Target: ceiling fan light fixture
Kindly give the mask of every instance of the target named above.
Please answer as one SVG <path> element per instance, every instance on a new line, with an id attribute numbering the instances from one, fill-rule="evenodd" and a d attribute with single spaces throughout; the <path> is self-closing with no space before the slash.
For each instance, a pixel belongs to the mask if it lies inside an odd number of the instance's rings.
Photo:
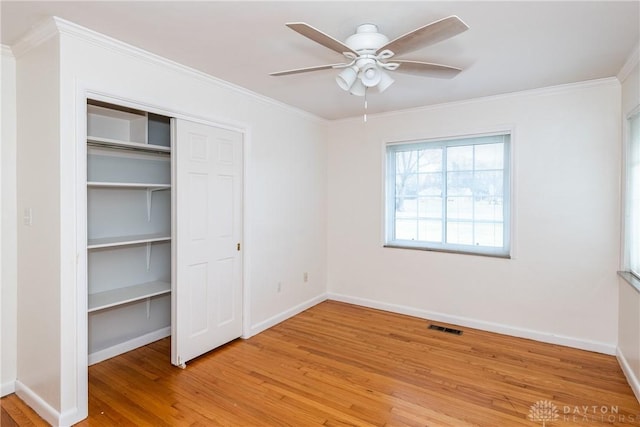
<path id="1" fill-rule="evenodd" d="M 365 87 L 375 87 L 380 83 L 381 79 L 381 71 L 375 63 L 369 63 L 364 66 L 360 72 L 360 78 Z"/>
<path id="2" fill-rule="evenodd" d="M 365 96 L 367 88 L 362 82 L 360 79 L 357 79 L 351 88 L 349 92 L 353 95 L 358 96 Z"/>
<path id="3" fill-rule="evenodd" d="M 347 92 L 351 88 L 358 78 L 358 74 L 359 70 L 356 66 L 352 66 L 344 69 L 336 77 L 336 81 L 339 87 Z"/>
<path id="4" fill-rule="evenodd" d="M 336 82 L 341 89 L 348 91 L 353 95 L 360 96 L 364 96 L 368 88 L 375 88 L 377 92 L 381 93 L 394 83 L 394 79 L 389 76 L 385 71 L 374 63 L 368 63 L 359 67 L 355 65 L 344 69 L 336 77 Z"/>
<path id="5" fill-rule="evenodd" d="M 389 76 L 389 74 L 382 70 L 380 70 L 380 81 L 376 87 L 376 88 L 380 94 L 381 93 L 385 91 L 388 87 L 392 85 L 395 81 L 392 77 Z"/>

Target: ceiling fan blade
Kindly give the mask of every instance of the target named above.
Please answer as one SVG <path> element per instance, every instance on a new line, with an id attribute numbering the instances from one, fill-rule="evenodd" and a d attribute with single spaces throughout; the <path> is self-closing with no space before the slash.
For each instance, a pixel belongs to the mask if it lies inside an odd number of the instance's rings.
<path id="1" fill-rule="evenodd" d="M 457 35 L 465 31 L 469 28 L 459 17 L 453 15 L 426 25 L 399 37 L 391 41 L 377 50 L 377 54 L 385 50 L 391 50 L 396 56 L 402 54 L 430 45 Z"/>
<path id="2" fill-rule="evenodd" d="M 274 76 L 279 76 L 309 72 L 342 67 L 349 65 L 347 64 L 340 63 L 338 64 L 332 64 L 302 68 L 288 70 L 270 73 L 269 75 Z"/>
<path id="3" fill-rule="evenodd" d="M 324 46 L 341 54 L 345 52 L 351 52 L 357 56 L 357 53 L 340 41 L 305 23 L 301 22 L 297 22 L 295 23 L 287 23 L 286 26 L 315 42 Z"/>
<path id="4" fill-rule="evenodd" d="M 395 60 L 392 62 L 400 64 L 398 68 L 394 71 L 423 76 L 441 78 L 452 78 L 459 74 L 462 70 L 462 69 L 454 67 L 438 64 L 417 61 L 401 60 Z"/>

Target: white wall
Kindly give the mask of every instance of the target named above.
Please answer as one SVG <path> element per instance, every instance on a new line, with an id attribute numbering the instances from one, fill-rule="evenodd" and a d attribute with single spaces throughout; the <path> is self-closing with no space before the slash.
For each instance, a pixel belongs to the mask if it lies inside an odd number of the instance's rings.
<path id="1" fill-rule="evenodd" d="M 42 315 L 36 315 L 28 303 L 20 306 L 20 318 L 28 324 L 19 328 L 20 341 L 18 381 L 32 405 L 52 424 L 70 424 L 86 415 L 86 356 L 76 347 L 86 333 L 78 292 L 83 287 L 76 279 L 76 256 L 83 256 L 77 244 L 76 197 L 84 189 L 76 180 L 78 144 L 83 144 L 83 107 L 85 90 L 108 95 L 124 102 L 132 102 L 149 109 L 202 119 L 246 130 L 245 163 L 244 283 L 248 290 L 248 323 L 244 327 L 248 336 L 326 298 L 326 201 L 327 195 L 326 122 L 318 118 L 240 89 L 65 22 L 57 21 L 61 31 L 60 44 L 39 46 L 18 59 L 19 80 L 26 81 L 37 77 L 33 68 L 21 70 L 20 63 L 44 50 L 52 62 L 59 59 L 60 71 L 39 67 L 49 76 L 42 79 L 45 101 L 39 108 L 48 110 L 52 119 L 60 128 L 56 141 L 39 138 L 20 149 L 19 169 L 22 181 L 27 182 L 29 176 L 47 180 L 40 191 L 51 191 L 42 201 L 32 199 L 36 186 L 19 187 L 19 209 L 50 201 L 52 207 L 45 212 L 38 205 L 32 229 L 45 223 L 52 227 L 49 231 L 37 230 L 43 242 L 32 248 L 22 244 L 20 255 L 21 273 L 38 256 L 45 258 L 31 274 L 38 276 L 33 286 L 27 284 L 19 297 L 46 305 Z M 34 119 L 19 108 L 19 135 Z M 39 87 L 25 88 L 26 99 L 39 95 Z M 46 102 L 51 88 L 60 98 L 56 105 Z M 46 339 L 30 331 L 41 327 L 52 335 Z M 41 344 L 35 349 L 38 340 L 55 342 L 49 348 Z M 37 252 L 45 244 L 52 250 L 47 254 Z M 28 322 L 29 315 L 38 317 L 38 321 Z M 45 123 L 43 128 L 48 129 L 54 124 Z M 46 304 L 38 298 L 48 296 Z M 302 281 L 306 271 L 309 282 Z M 45 166 L 38 158 L 47 158 Z"/>
<path id="2" fill-rule="evenodd" d="M 0 85 L 1 99 L 1 134 L 2 142 L 0 146 L 0 237 L 0 262 L 1 316 L 0 355 L 1 359 L 0 372 L 0 395 L 5 395 L 14 391 L 14 386 L 16 377 L 17 315 L 17 260 L 16 255 L 17 249 L 16 220 L 16 89 L 15 60 L 9 48 L 2 45 L 1 58 L 1 81 Z"/>
<path id="3" fill-rule="evenodd" d="M 635 393 L 636 397 L 640 400 L 640 291 L 632 286 L 625 279 L 619 278 L 619 331 L 617 355 L 624 372 Z M 640 48 L 637 48 L 625 66 L 630 69 L 621 76 L 622 82 L 622 113 L 623 129 L 627 130 L 626 117 L 640 105 L 640 66 L 639 62 Z"/>
<path id="4" fill-rule="evenodd" d="M 332 123 L 329 132 L 329 267 L 328 282 L 330 297 L 433 319 L 609 353 L 614 353 L 617 337 L 617 304 L 616 271 L 619 262 L 620 86 L 616 78 L 482 99 L 371 117 L 365 125 L 361 118 Z M 512 260 L 413 250 L 383 248 L 383 152 L 385 142 L 481 133 L 512 127 L 514 224 Z M 383 102 L 383 97 L 371 96 L 369 103 Z"/>
<path id="5" fill-rule="evenodd" d="M 17 57 L 17 127 L 18 131 L 17 154 L 17 207 L 19 213 L 28 208 L 32 209 L 33 221 L 30 227 L 21 222 L 18 226 L 18 360 L 16 392 L 28 402 L 25 392 L 26 387 L 54 408 L 59 407 L 60 361 L 60 251 L 59 247 L 60 235 L 59 217 L 60 213 L 59 169 L 58 70 L 57 38 L 53 37 L 24 55 Z"/>
<path id="6" fill-rule="evenodd" d="M 622 79 L 622 108 L 623 120 L 626 120 L 627 115 L 640 105 L 640 47 L 637 47 L 634 52 L 627 61 L 627 66 L 631 69 L 618 77 Z"/>

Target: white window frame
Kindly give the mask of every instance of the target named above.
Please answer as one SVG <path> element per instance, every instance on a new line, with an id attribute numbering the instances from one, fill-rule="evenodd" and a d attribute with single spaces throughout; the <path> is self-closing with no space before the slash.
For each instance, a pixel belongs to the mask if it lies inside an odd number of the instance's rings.
<path id="1" fill-rule="evenodd" d="M 497 257 L 506 258 L 511 258 L 512 236 L 512 217 L 514 210 L 512 204 L 512 167 L 513 163 L 512 150 L 513 133 L 510 129 L 495 132 L 411 141 L 393 142 L 385 144 L 384 182 L 385 186 L 384 203 L 384 247 L 422 250 Z M 495 247 L 455 244 L 447 243 L 444 231 L 441 243 L 433 242 L 395 239 L 395 205 L 396 193 L 395 178 L 395 153 L 406 148 L 417 150 L 424 148 L 476 145 L 493 143 L 491 141 L 483 142 L 479 139 L 498 136 L 504 136 L 503 189 L 503 247 Z M 442 210 L 443 226 L 446 230 L 446 210 Z M 446 160 L 442 160 L 446 170 Z"/>
<path id="2" fill-rule="evenodd" d="M 633 249 L 631 239 L 635 238 L 640 239 L 637 234 L 640 229 L 640 221 L 637 219 L 633 220 L 633 213 L 631 210 L 631 199 L 634 191 L 639 192 L 640 188 L 633 188 L 630 175 L 631 165 L 633 154 L 632 144 L 637 144 L 635 150 L 640 151 L 640 140 L 634 140 L 632 136 L 632 121 L 637 120 L 640 127 L 640 105 L 629 113 L 626 117 L 625 126 L 624 169 L 624 181 L 623 204 L 624 219 L 623 234 L 622 238 L 623 242 L 623 262 L 622 269 L 629 274 L 634 283 L 640 283 L 640 264 L 636 265 L 632 258 L 635 254 L 636 258 L 639 254 L 635 253 Z M 636 252 L 639 244 L 636 242 Z M 640 186 L 637 182 L 635 186 Z M 636 215 L 640 213 L 636 211 Z"/>

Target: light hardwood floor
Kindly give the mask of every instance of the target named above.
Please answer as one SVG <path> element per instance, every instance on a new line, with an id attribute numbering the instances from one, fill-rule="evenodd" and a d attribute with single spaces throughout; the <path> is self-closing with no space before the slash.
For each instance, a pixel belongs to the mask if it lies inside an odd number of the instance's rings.
<path id="1" fill-rule="evenodd" d="M 545 400 L 556 406 L 558 417 L 546 426 L 640 426 L 640 406 L 627 383 L 615 357 L 465 328 L 460 336 L 428 329 L 430 321 L 329 301 L 320 304 L 248 340 L 237 340 L 189 363 L 185 371 L 169 364 L 170 340 L 165 339 L 93 366 L 89 370 L 89 418 L 77 425 L 84 426 L 144 425 L 241 426 L 528 426 L 542 425 L 543 413 L 530 411 L 533 404 Z M 47 425 L 13 394 L 2 399 L 2 426 Z"/>

